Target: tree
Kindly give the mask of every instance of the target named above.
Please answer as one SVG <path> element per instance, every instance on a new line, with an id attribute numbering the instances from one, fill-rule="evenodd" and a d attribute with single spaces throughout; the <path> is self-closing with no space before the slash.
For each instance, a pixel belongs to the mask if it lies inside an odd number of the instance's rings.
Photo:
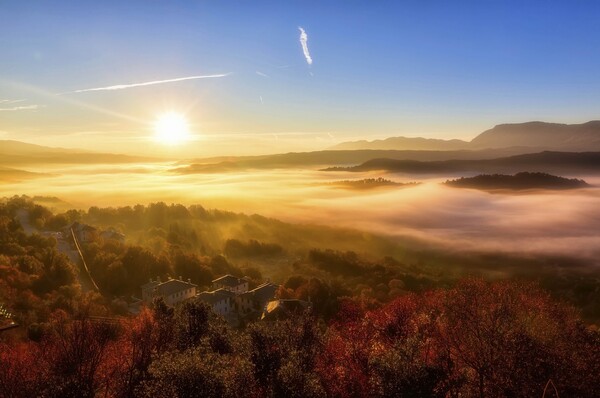
<path id="1" fill-rule="evenodd" d="M 101 388 L 106 385 L 107 380 L 103 380 L 100 370 L 109 350 L 109 345 L 117 337 L 117 325 L 105 322 L 94 322 L 84 315 L 76 320 L 70 320 L 65 312 L 57 312 L 52 319 L 50 331 L 42 341 L 40 346 L 44 354 L 39 358 L 48 375 L 47 383 L 44 395 L 67 397 L 94 397 Z"/>
<path id="2" fill-rule="evenodd" d="M 143 382 L 138 391 L 138 396 L 151 397 L 204 397 L 208 398 L 215 397 L 228 397 L 251 396 L 254 388 L 250 365 L 245 359 L 234 356 L 215 354 L 201 347 L 197 347 L 181 352 L 171 352 L 163 354 L 152 363 L 149 370 L 149 379 Z"/>
<path id="3" fill-rule="evenodd" d="M 201 338 L 208 334 L 209 328 L 209 319 L 213 313 L 211 308 L 205 303 L 199 300 L 190 299 L 185 301 L 177 308 L 176 315 L 176 327 L 177 345 L 180 350 L 184 350 L 195 346 L 199 344 Z"/>

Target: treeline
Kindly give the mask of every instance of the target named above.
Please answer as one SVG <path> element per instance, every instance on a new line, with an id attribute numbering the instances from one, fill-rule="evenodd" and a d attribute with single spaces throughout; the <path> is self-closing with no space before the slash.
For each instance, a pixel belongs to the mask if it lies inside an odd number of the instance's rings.
<path id="1" fill-rule="evenodd" d="M 83 313 L 71 318 L 61 311 L 54 312 L 49 323 L 36 340 L 13 344 L 0 343 L 0 396 L 21 397 L 155 397 L 240 397 L 521 397 L 542 396 L 547 383 L 551 381 L 561 397 L 597 397 L 597 376 L 600 372 L 600 337 L 598 331 L 584 327 L 572 309 L 554 301 L 533 285 L 510 282 L 489 283 L 472 279 L 463 281 L 453 288 L 403 296 L 383 306 L 359 299 L 345 298 L 332 321 L 324 323 L 309 313 L 300 314 L 286 321 L 254 323 L 242 330 L 232 330 L 203 303 L 190 300 L 172 310 L 159 299 L 152 310 L 146 310 L 134 318 L 101 320 L 87 317 Z"/>
<path id="2" fill-rule="evenodd" d="M 456 282 L 451 277 L 428 273 L 418 266 L 404 264 L 391 257 L 385 257 L 376 261 L 369 261 L 360 256 L 356 252 L 350 251 L 342 252 L 329 249 L 325 250 L 311 249 L 308 254 L 305 262 L 296 264 L 295 271 L 300 274 L 309 275 L 321 274 L 324 279 L 334 279 L 343 281 L 343 285 L 347 288 L 356 296 L 367 296 L 381 301 L 386 302 L 405 292 L 417 292 L 438 287 L 447 287 Z"/>
<path id="3" fill-rule="evenodd" d="M 276 256 L 284 254 L 284 250 L 281 245 L 273 243 L 268 243 L 260 242 L 254 239 L 250 239 L 247 243 L 236 239 L 229 239 L 225 242 L 224 249 L 224 253 L 229 256 L 234 257 L 261 257 Z"/>
<path id="4" fill-rule="evenodd" d="M 86 244 L 83 252 L 91 274 L 103 293 L 114 297 L 127 296 L 140 296 L 141 286 L 158 277 L 164 281 L 171 277 L 190 279 L 202 290 L 210 287 L 211 281 L 225 274 L 232 274 L 239 277 L 247 276 L 252 279 L 251 284 L 255 285 L 262 282 L 262 275 L 259 270 L 251 266 L 239 267 L 233 264 L 222 255 L 208 256 L 203 256 L 173 248 L 163 251 L 158 254 L 142 246 L 122 244 L 115 241 Z"/>
<path id="5" fill-rule="evenodd" d="M 403 183 L 397 182 L 387 179 L 380 177 L 376 178 L 369 178 L 357 180 L 345 180 L 335 181 L 328 184 L 344 188 L 357 189 L 365 189 L 381 187 L 388 186 L 396 186 L 398 187 L 415 186 L 419 184 L 415 182 Z"/>

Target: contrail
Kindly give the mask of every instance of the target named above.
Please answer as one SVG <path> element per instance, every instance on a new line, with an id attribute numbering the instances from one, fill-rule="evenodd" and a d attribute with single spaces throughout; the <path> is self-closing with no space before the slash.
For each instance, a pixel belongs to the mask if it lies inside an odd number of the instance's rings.
<path id="1" fill-rule="evenodd" d="M 263 77 L 267 78 L 270 77 L 266 74 L 262 72 L 258 71 L 256 71 L 256 74 Z"/>
<path id="2" fill-rule="evenodd" d="M 97 91 L 108 91 L 119 90 L 138 87 L 146 86 L 169 83 L 184 81 L 189 80 L 215 78 L 227 77 L 230 73 L 225 74 L 201 75 L 184 77 L 164 80 L 151 81 L 147 82 L 128 84 L 123 84 L 104 87 L 84 89 L 77 90 L 56 94 L 59 95 Z"/>
<path id="3" fill-rule="evenodd" d="M 308 35 L 302 27 L 297 27 L 300 31 L 300 38 L 299 38 L 302 48 L 304 56 L 308 65 L 312 65 L 313 61 L 309 51 L 307 43 L 308 39 Z"/>

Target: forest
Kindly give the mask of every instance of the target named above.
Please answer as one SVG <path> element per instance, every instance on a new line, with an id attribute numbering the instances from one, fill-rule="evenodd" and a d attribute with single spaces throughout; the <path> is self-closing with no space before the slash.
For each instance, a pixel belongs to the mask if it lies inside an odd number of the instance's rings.
<path id="1" fill-rule="evenodd" d="M 584 180 L 572 178 L 566 178 L 538 172 L 520 172 L 513 175 L 493 174 L 486 174 L 446 181 L 445 184 L 453 187 L 466 188 L 470 188 L 486 190 L 516 190 L 539 189 L 572 189 L 585 188 L 590 186 Z"/>
<path id="2" fill-rule="evenodd" d="M 565 259 L 513 257 L 500 254 L 451 254 L 354 231 L 311 225 L 289 224 L 274 219 L 175 204 L 156 203 L 146 206 L 73 210 L 57 213 L 27 197 L 5 198 L 0 206 L 0 301 L 20 327 L 0 334 L 0 395 L 10 397 L 111 397 L 190 396 L 397 397 L 520 397 L 556 395 L 584 397 L 596 396 L 595 375 L 600 374 L 600 335 L 598 331 L 600 283 L 597 273 L 586 265 Z M 284 320 L 251 322 L 234 329 L 196 298 L 171 307 L 159 299 L 136 315 L 128 312 L 127 301 L 140 294 L 140 286 L 155 277 L 181 276 L 192 280 L 203 291 L 213 279 L 225 273 L 247 278 L 254 287 L 267 278 L 280 284 L 277 297 L 311 300 L 311 309 Z M 63 251 L 55 235 L 75 222 L 123 233 L 124 240 L 100 238 L 82 245 L 83 256 L 100 291 L 85 289 L 79 281 L 81 271 Z"/>

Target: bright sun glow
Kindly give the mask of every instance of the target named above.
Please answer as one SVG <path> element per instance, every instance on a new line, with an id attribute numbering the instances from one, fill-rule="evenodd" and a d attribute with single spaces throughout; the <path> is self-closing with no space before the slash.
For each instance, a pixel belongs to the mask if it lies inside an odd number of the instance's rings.
<path id="1" fill-rule="evenodd" d="M 155 139 L 162 144 L 171 145 L 176 145 L 187 141 L 190 137 L 189 127 L 186 118 L 182 114 L 174 112 L 170 112 L 160 115 L 157 119 L 154 125 Z"/>

